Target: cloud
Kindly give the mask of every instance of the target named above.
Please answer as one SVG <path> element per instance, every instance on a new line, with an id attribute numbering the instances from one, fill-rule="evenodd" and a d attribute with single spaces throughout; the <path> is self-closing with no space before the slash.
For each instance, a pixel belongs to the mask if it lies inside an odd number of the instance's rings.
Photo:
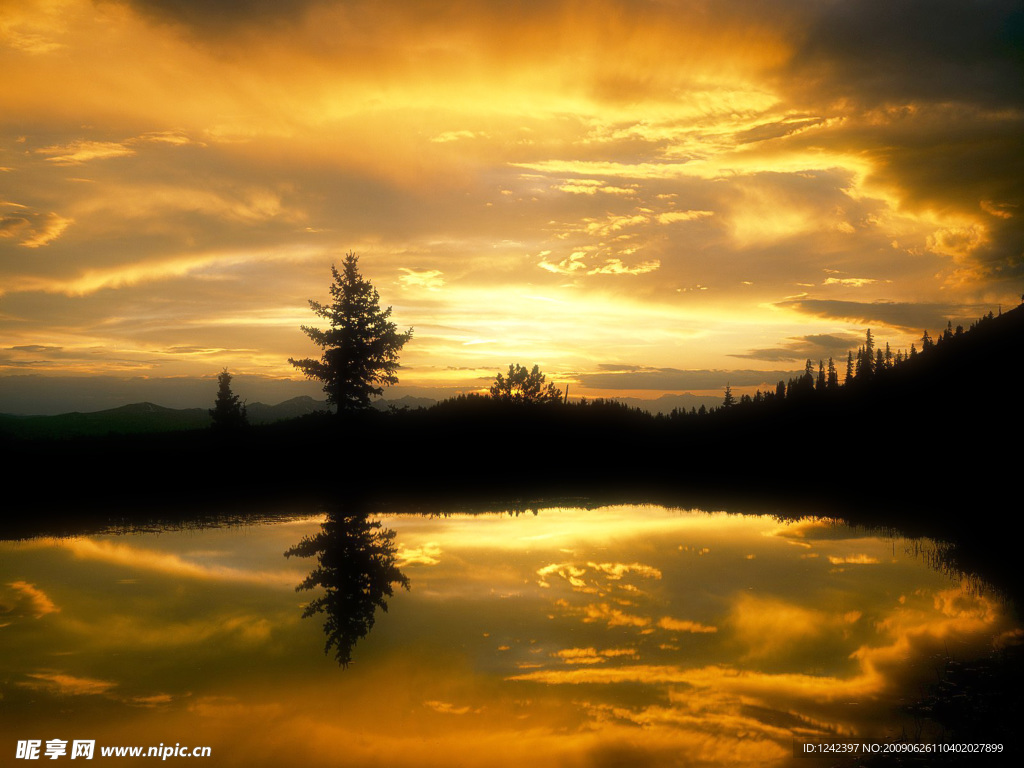
<path id="1" fill-rule="evenodd" d="M 571 586 L 574 591 L 591 594 L 608 592 L 618 586 L 623 586 L 630 580 L 625 577 L 635 576 L 644 579 L 659 580 L 662 575 L 659 569 L 640 563 L 570 563 L 553 563 L 537 570 L 539 586 L 546 588 L 551 586 L 547 579 L 551 576 L 555 575 L 561 578 Z"/>
<path id="2" fill-rule="evenodd" d="M 508 680 L 532 681 L 555 685 L 570 684 L 610 684 L 634 682 L 650 685 L 686 684 L 704 689 L 714 689 L 725 694 L 779 699 L 791 697 L 820 702 L 828 702 L 877 693 L 884 682 L 877 674 L 866 675 L 845 679 L 830 676 L 793 673 L 774 674 L 755 671 L 738 671 L 732 668 L 715 666 L 687 669 L 678 666 L 638 664 L 618 667 L 592 666 L 532 671 L 512 676 Z"/>
<path id="3" fill-rule="evenodd" d="M 399 277 L 399 281 L 402 286 L 408 288 L 422 288 L 431 291 L 436 291 L 443 287 L 445 283 L 442 272 L 436 269 L 419 271 L 409 268 L 403 268 L 400 270 L 406 274 Z"/>
<path id="4" fill-rule="evenodd" d="M 478 712 L 481 710 L 472 708 L 468 705 L 462 706 L 458 706 L 449 702 L 437 700 L 429 700 L 422 703 L 427 707 L 441 714 L 458 715 L 464 715 L 473 712 Z"/>
<path id="5" fill-rule="evenodd" d="M 57 671 L 41 671 L 27 674 L 29 680 L 16 683 L 21 687 L 49 692 L 61 696 L 78 696 L 101 695 L 106 694 L 118 685 L 116 682 L 76 676 Z"/>
<path id="6" fill-rule="evenodd" d="M 856 348 L 863 340 L 859 334 L 811 334 L 806 336 L 787 340 L 784 346 L 752 350 L 745 353 L 731 353 L 732 357 L 761 360 L 774 362 L 791 361 L 802 362 L 809 358 L 813 361 L 824 360 L 831 357 L 837 360 L 846 356 L 847 352 Z"/>
<path id="7" fill-rule="evenodd" d="M 37 248 L 47 245 L 61 236 L 72 223 L 72 219 L 63 217 L 53 212 L 45 213 L 30 210 L 25 206 L 9 202 L 0 202 L 0 238 L 11 238 L 17 241 L 19 245 L 29 248 Z M 12 210 L 2 212 L 5 207 Z"/>
<path id="8" fill-rule="evenodd" d="M 34 353 L 57 353 L 62 351 L 62 347 L 41 345 L 17 345 L 9 348 L 14 351 L 24 351 Z"/>
<path id="9" fill-rule="evenodd" d="M 253 27 L 278 25 L 299 20 L 307 9 L 314 6 L 328 4 L 322 0 L 294 0 L 288 3 L 282 3 L 271 0 L 234 0 L 229 3 L 210 3 L 199 0 L 115 0 L 133 8 L 141 14 L 160 21 L 174 23 L 200 35 L 218 35 Z"/>
<path id="10" fill-rule="evenodd" d="M 741 595 L 735 602 L 729 618 L 729 625 L 735 637 L 746 646 L 748 658 L 771 658 L 792 653 L 798 653 L 800 648 L 820 641 L 823 635 L 829 631 L 831 618 L 827 613 L 777 599 Z"/>
<path id="11" fill-rule="evenodd" d="M 626 627 L 643 628 L 651 625 L 651 618 L 634 614 L 613 607 L 607 603 L 588 604 L 584 609 L 584 616 L 582 620 L 586 623 L 602 623 L 610 627 Z"/>
<path id="12" fill-rule="evenodd" d="M 661 264 L 660 260 L 651 260 L 642 262 L 633 266 L 626 266 L 619 258 L 607 258 L 601 266 L 597 266 L 587 272 L 588 275 L 605 274 L 617 275 L 621 274 L 636 275 L 645 274 L 656 270 L 660 268 Z"/>
<path id="13" fill-rule="evenodd" d="M 77 539 L 56 543 L 72 552 L 76 557 L 95 560 L 130 568 L 147 571 L 153 571 L 178 577 L 194 578 L 204 580 L 254 584 L 275 587 L 295 587 L 296 575 L 291 571 L 253 571 L 216 564 L 197 562 L 178 556 L 107 541 L 86 539 Z"/>
<path id="14" fill-rule="evenodd" d="M 861 553 L 861 554 L 844 555 L 840 556 L 836 555 L 832 555 L 828 556 L 829 563 L 834 565 L 855 564 L 877 564 L 880 562 L 878 558 L 874 556 Z"/>
<path id="15" fill-rule="evenodd" d="M 592 647 L 587 648 L 573 648 L 557 650 L 554 655 L 566 664 L 572 665 L 581 664 L 587 665 L 592 664 L 604 663 L 610 659 L 625 657 L 634 658 L 639 654 L 635 648 L 618 648 L 599 650 Z"/>
<path id="16" fill-rule="evenodd" d="M 949 320 L 966 319 L 976 319 L 986 312 L 984 306 L 895 302 L 874 302 L 870 303 L 838 300 L 799 299 L 779 302 L 777 306 L 813 316 L 851 321 L 864 325 L 879 324 L 915 333 L 925 329 L 943 329 Z"/>
<path id="17" fill-rule="evenodd" d="M 796 50 L 788 68 L 796 82 L 807 82 L 812 71 L 818 75 L 810 80 L 819 97 L 826 94 L 836 98 L 856 98 L 867 104 L 904 103 L 920 99 L 938 102 L 963 100 L 990 105 L 1020 103 L 1020 52 L 1024 43 L 1024 14 L 1015 0 L 987 0 L 966 5 L 956 0 L 904 0 L 896 4 L 885 0 L 864 0 L 855 4 L 836 3 L 814 4 L 800 49 Z"/>
<path id="18" fill-rule="evenodd" d="M 869 164 L 867 179 L 875 189 L 886 188 L 905 212 L 938 212 L 974 227 L 970 254 L 957 254 L 966 260 L 945 277 L 951 282 L 1018 279 L 1024 270 L 1020 246 L 1024 233 L 1020 216 L 979 215 L 995 200 L 999 211 L 1016 211 L 1024 200 L 1018 138 L 1024 128 L 1024 89 L 1021 84 L 1024 13 L 1014 0 L 986 0 L 969 6 L 951 0 L 890 3 L 882 0 L 852 4 L 826 3 L 809 8 L 800 45 L 780 72 L 779 88 L 796 102 L 812 109 L 828 109 L 843 119 L 812 138 L 818 147 L 858 146 Z M 949 254 L 939 236 L 934 241 L 939 253 Z"/>
<path id="19" fill-rule="evenodd" d="M 0 592 L 0 617 L 27 616 L 37 619 L 60 610 L 45 593 L 34 585 L 24 581 L 7 583 L 6 595 Z"/>
<path id="20" fill-rule="evenodd" d="M 674 632 L 680 632 L 698 634 L 716 633 L 718 631 L 717 627 L 703 624 L 687 620 L 680 620 L 669 617 L 662 617 L 657 623 L 657 627 Z"/>
<path id="21" fill-rule="evenodd" d="M 60 166 L 79 165 L 94 160 L 131 156 L 135 154 L 135 150 L 121 143 L 83 140 L 79 140 L 66 145 L 45 147 L 37 150 L 40 154 L 49 155 L 47 161 Z"/>
<path id="22" fill-rule="evenodd" d="M 840 285 L 846 287 L 852 287 L 857 288 L 873 284 L 879 281 L 871 278 L 836 278 L 830 277 L 825 280 L 823 285 Z"/>
<path id="23" fill-rule="evenodd" d="M 608 363 L 597 366 L 605 371 L 578 374 L 577 378 L 584 387 L 595 389 L 648 390 L 658 390 L 679 391 L 720 389 L 727 384 L 734 386 L 750 386 L 787 379 L 803 371 L 712 370 L 683 370 L 671 368 L 652 368 L 636 366 L 616 366 Z"/>
<path id="24" fill-rule="evenodd" d="M 441 561 L 440 557 L 441 553 L 440 546 L 433 542 L 427 542 L 417 547 L 408 547 L 400 543 L 397 551 L 396 564 L 400 567 L 411 565 L 438 565 Z"/>
<path id="25" fill-rule="evenodd" d="M 632 197 L 637 194 L 637 186 L 633 185 L 627 187 L 611 185 L 604 181 L 592 179 L 572 179 L 555 185 L 555 189 L 573 194 L 592 195 L 599 193 Z"/>

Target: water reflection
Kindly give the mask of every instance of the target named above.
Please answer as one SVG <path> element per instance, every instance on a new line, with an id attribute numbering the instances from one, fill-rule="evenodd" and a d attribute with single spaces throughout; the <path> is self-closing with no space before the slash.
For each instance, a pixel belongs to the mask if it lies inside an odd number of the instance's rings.
<path id="1" fill-rule="evenodd" d="M 544 765 L 814 765 L 791 757 L 792 738 L 850 735 L 891 739 L 929 727 L 901 706 L 917 700 L 947 659 L 970 660 L 1021 637 L 1017 622 L 1000 601 L 929 568 L 898 541 L 830 523 L 623 506 L 598 509 L 546 509 L 535 515 L 386 516 L 375 522 L 349 507 L 326 516 L 231 528 L 0 542 L 0 756 L 24 738 L 88 738 L 103 744 L 193 743 L 214 747 L 211 765 L 515 766 L 539 762 Z M 319 652 L 325 639 L 317 623 L 299 618 L 323 606 L 329 652 L 358 661 L 343 670 Z M 314 602 L 300 606 L 295 585 L 308 585 Z M 284 551 L 317 557 L 311 574 L 308 561 L 282 557 Z"/>
<path id="2" fill-rule="evenodd" d="M 382 528 L 380 521 L 370 519 L 366 510 L 355 505 L 339 503 L 329 510 L 319 533 L 306 537 L 285 552 L 285 556 L 316 557 L 318 564 L 296 589 L 301 590 L 323 589 L 324 593 L 309 602 L 302 613 L 303 619 L 325 613 L 324 630 L 327 636 L 325 653 L 335 652 L 335 658 L 340 665 L 346 666 L 351 662 L 353 646 L 373 628 L 377 608 L 387 612 L 387 598 L 393 597 L 393 584 L 409 589 L 409 579 L 397 568 L 395 553 L 395 530 Z"/>

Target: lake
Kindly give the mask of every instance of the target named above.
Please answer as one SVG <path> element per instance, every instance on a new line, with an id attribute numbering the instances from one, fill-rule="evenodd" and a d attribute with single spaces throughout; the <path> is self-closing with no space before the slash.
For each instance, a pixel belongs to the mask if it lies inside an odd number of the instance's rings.
<path id="1" fill-rule="evenodd" d="M 935 547 L 813 518 L 798 519 L 625 505 L 452 515 L 388 514 L 364 522 L 352 509 L 218 527 L 176 527 L 0 542 L 0 751 L 7 764 L 34 739 L 44 760 L 48 741 L 65 741 L 68 760 L 77 740 L 95 742 L 95 761 L 122 764 L 147 761 L 100 756 L 101 747 L 211 748 L 199 764 L 222 766 L 416 766 L 813 765 L 793 758 L 793 739 L 933 737 L 936 727 L 905 709 L 928 693 L 948 660 L 969 661 L 1021 638 L 1020 622 L 996 596 L 932 567 Z M 304 618 L 305 606 L 319 598 L 319 610 Z"/>

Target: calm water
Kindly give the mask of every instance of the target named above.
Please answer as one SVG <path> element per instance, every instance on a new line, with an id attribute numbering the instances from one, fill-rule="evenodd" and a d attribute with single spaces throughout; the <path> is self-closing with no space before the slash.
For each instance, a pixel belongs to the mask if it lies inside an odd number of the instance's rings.
<path id="1" fill-rule="evenodd" d="M 1021 630 L 1001 603 L 929 568 L 913 544 L 811 519 L 796 521 L 648 507 L 608 507 L 595 510 L 543 509 L 537 514 L 435 517 L 398 515 L 379 518 L 383 528 L 356 533 L 335 525 L 310 557 L 284 557 L 286 551 L 322 531 L 323 516 L 236 527 L 0 542 L 0 754 L 9 765 L 20 739 L 90 739 L 100 745 L 211 746 L 207 766 L 348 765 L 362 766 L 811 765 L 791 758 L 792 738 L 843 735 L 892 739 L 920 724 L 898 714 L 898 705 L 916 700 L 944 659 L 977 657 Z M 351 598 L 351 584 L 391 579 L 399 571 L 409 580 L 408 592 L 395 582 L 387 613 Z M 335 598 L 324 612 L 302 619 L 304 606 L 325 590 L 295 591 L 322 560 Z M 341 667 L 334 654 L 353 642 L 350 665 Z M 388 562 L 384 529 L 394 530 L 394 562 Z M 365 564 L 351 572 L 334 565 L 355 560 Z"/>

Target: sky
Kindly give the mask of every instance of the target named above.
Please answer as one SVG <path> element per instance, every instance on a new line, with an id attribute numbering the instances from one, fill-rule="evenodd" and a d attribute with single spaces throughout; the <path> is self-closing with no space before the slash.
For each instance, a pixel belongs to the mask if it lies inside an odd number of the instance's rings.
<path id="1" fill-rule="evenodd" d="M 143 398 L 176 406 L 212 404 L 221 368 L 237 374 L 235 392 L 251 401 L 320 393 L 287 360 L 319 355 L 299 326 L 316 322 L 307 300 L 327 301 L 331 266 L 353 251 L 401 330 L 414 328 L 392 393 L 437 397 L 481 389 L 512 362 L 538 366 L 569 394 L 647 396 L 769 386 L 810 359 L 845 359 L 870 327 L 877 341 L 904 350 L 922 335 L 1018 304 L 1023 290 L 1024 11 L 1016 0 L 737 0 L 631 0 L 470 2 L 110 0 L 0 0 L 0 390 L 9 406 L 27 392 L 45 393 L 53 412 L 83 402 L 76 392 L 100 392 L 106 406 Z"/>

